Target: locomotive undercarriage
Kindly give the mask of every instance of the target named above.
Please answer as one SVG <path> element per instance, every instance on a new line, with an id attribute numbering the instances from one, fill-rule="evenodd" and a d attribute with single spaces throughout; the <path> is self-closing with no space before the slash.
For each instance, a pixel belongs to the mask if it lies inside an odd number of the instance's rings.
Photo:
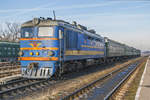
<path id="1" fill-rule="evenodd" d="M 60 73 L 61 71 L 61 74 L 73 71 L 79 71 L 79 70 L 87 67 L 92 65 L 103 64 L 105 61 L 105 59 L 103 58 L 99 59 L 91 59 L 85 60 L 71 61 L 65 62 L 62 64 L 62 68 L 58 70 L 61 70 Z"/>
<path id="2" fill-rule="evenodd" d="M 60 69 L 59 70 L 56 74 L 58 74 L 55 76 L 60 76 L 65 73 L 69 72 L 78 71 L 81 69 L 85 68 L 92 65 L 98 65 L 106 63 L 107 65 L 107 63 L 111 63 L 121 61 L 127 59 L 129 59 L 135 57 L 139 57 L 137 56 L 124 56 L 120 57 L 115 57 L 105 58 L 97 59 L 93 59 L 89 60 L 91 61 L 90 63 L 88 59 L 88 61 L 86 60 L 72 61 L 65 62 L 62 64 L 62 68 Z"/>

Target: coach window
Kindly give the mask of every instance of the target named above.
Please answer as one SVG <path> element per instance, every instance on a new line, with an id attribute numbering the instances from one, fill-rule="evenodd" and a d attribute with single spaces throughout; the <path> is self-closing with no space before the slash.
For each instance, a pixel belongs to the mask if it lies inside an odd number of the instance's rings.
<path id="1" fill-rule="evenodd" d="M 101 42 L 103 42 L 103 40 L 101 39 L 98 40 Z"/>
<path id="2" fill-rule="evenodd" d="M 52 37 L 54 32 L 52 31 L 54 31 L 53 28 L 54 27 L 39 27 L 38 37 Z"/>
<path id="3" fill-rule="evenodd" d="M 63 38 L 63 34 L 62 30 L 59 30 L 59 39 L 62 39 Z"/>
<path id="4" fill-rule="evenodd" d="M 11 55 L 11 52 L 8 52 L 8 55 Z"/>
<path id="5" fill-rule="evenodd" d="M 25 28 L 21 28 L 21 37 L 24 38 L 29 38 L 33 37 L 33 28 L 31 27 L 27 27 Z"/>
<path id="6" fill-rule="evenodd" d="M 15 55 L 15 51 L 13 51 L 13 55 Z"/>
<path id="7" fill-rule="evenodd" d="M 89 35 L 88 38 L 89 40 L 93 40 L 92 39 Z"/>

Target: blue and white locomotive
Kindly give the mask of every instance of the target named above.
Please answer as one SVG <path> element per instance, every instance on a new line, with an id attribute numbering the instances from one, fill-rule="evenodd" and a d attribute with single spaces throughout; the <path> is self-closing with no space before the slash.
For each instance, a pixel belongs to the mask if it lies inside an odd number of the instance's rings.
<path id="1" fill-rule="evenodd" d="M 101 62 L 105 61 L 105 51 L 106 51 L 104 38 L 97 34 L 96 35 L 94 30 L 87 30 L 87 28 L 74 22 L 71 24 L 62 20 L 53 20 L 50 18 L 45 19 L 43 18 L 34 18 L 33 20 L 23 23 L 21 27 L 20 49 L 19 55 L 20 53 L 20 55 L 19 59 L 21 63 L 22 75 L 23 77 L 30 78 L 49 78 L 56 75 L 57 76 L 67 71 L 71 71 L 83 68 L 83 67 Z"/>

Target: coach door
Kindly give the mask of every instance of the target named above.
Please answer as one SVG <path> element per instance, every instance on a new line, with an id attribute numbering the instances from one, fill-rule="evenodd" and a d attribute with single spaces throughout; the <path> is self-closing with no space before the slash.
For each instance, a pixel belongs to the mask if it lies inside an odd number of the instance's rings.
<path id="1" fill-rule="evenodd" d="M 59 53 L 60 57 L 59 55 L 60 59 L 60 61 L 64 61 L 64 57 L 65 45 L 65 31 L 62 27 L 60 30 L 59 28 L 59 45 L 60 43 L 59 48 L 60 48 L 59 51 L 60 49 Z"/>

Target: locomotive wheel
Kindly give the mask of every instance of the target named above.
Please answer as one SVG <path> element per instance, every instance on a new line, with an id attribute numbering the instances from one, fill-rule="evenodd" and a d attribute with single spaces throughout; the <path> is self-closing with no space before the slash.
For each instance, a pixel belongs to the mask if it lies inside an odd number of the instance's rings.
<path id="1" fill-rule="evenodd" d="M 62 76 L 63 72 L 63 69 L 61 68 L 57 68 L 56 72 L 54 76 L 56 80 L 60 80 L 64 78 Z"/>

